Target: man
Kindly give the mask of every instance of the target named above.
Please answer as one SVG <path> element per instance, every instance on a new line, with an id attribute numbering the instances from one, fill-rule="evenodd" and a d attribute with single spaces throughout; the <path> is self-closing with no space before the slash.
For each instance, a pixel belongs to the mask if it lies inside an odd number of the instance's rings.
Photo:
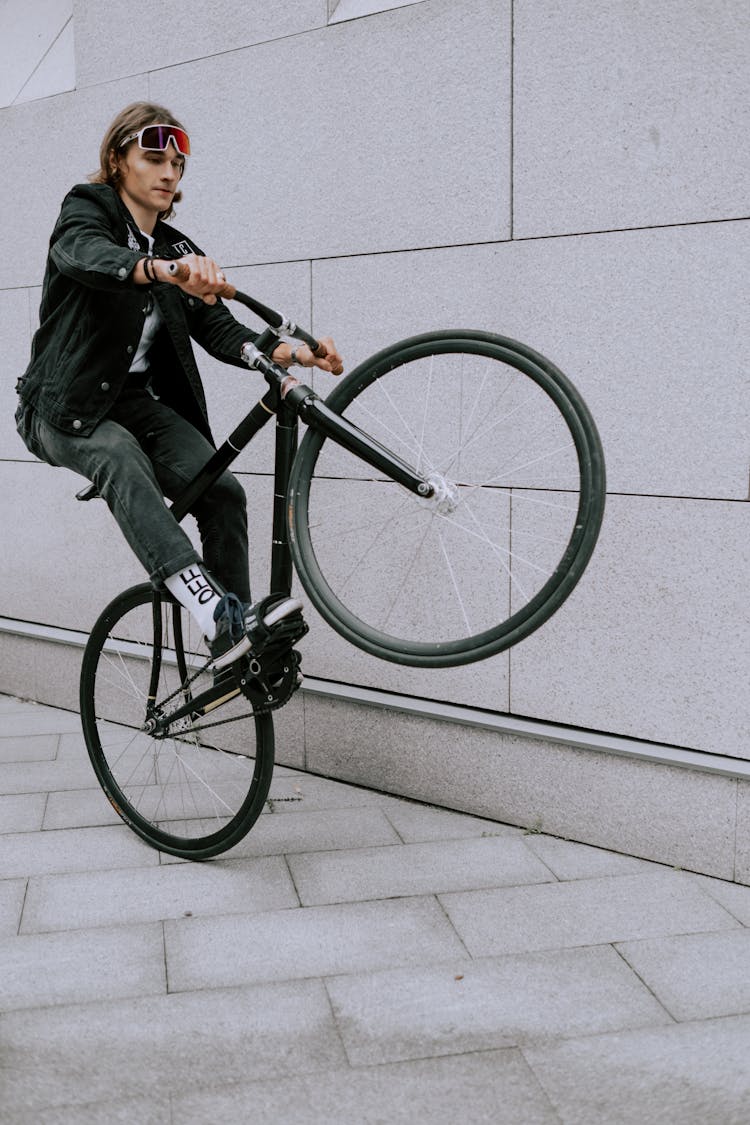
<path id="1" fill-rule="evenodd" d="M 224 668 L 250 648 L 248 628 L 255 618 L 250 602 L 246 506 L 244 490 L 229 471 L 193 506 L 203 549 L 202 559 L 162 499 L 176 497 L 214 453 L 201 380 L 192 350 L 191 337 L 220 360 L 242 367 L 241 346 L 255 335 L 234 318 L 217 297 L 224 283 L 223 271 L 186 236 L 165 222 L 181 197 L 179 188 L 190 151 L 189 137 L 175 117 L 161 106 L 139 102 L 125 108 L 113 121 L 101 144 L 99 169 L 90 183 L 77 185 L 67 194 L 51 237 L 40 310 L 40 326 L 33 339 L 31 362 L 19 382 L 18 430 L 30 451 L 51 465 L 62 465 L 89 478 L 104 498 L 126 538 L 155 585 L 164 585 L 198 622 L 210 646 L 215 669 Z M 326 337 L 327 358 L 317 359 L 306 345 L 279 344 L 272 356 L 284 368 L 294 363 L 339 371 L 341 362 L 332 340 Z M 299 602 L 284 598 L 274 609 L 274 621 L 299 609 Z M 167 269 L 177 258 L 189 268 L 187 279 L 178 281 Z"/>

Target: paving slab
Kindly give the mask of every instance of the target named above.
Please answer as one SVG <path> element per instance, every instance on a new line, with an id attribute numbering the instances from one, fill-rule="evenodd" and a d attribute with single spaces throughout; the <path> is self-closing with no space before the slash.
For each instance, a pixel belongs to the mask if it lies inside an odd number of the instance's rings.
<path id="1" fill-rule="evenodd" d="M 82 789 L 92 786 L 92 769 L 88 759 L 72 761 L 55 759 L 50 761 L 43 761 L 0 763 L 0 791 L 4 794 L 17 794 Z"/>
<path id="2" fill-rule="evenodd" d="M 0 878 L 75 871 L 105 870 L 121 867 L 158 865 L 158 853 L 143 842 L 124 825 L 109 827 L 98 827 L 12 834 L 3 836 L 0 851 Z"/>
<path id="3" fill-rule="evenodd" d="M 750 929 L 704 934 L 695 934 L 618 944 L 617 949 L 673 1016 L 680 1021 L 714 1018 L 720 1016 L 750 1013 Z"/>
<path id="4" fill-rule="evenodd" d="M 745 926 L 750 926 L 750 886 L 730 882 L 698 875 L 692 876 L 702 889 L 718 902 Z"/>
<path id="5" fill-rule="evenodd" d="M 142 1096 L 181 1094 L 188 1090 L 247 1081 L 248 1073 L 268 1078 L 319 1071 L 347 1065 L 323 985 L 315 980 L 246 988 L 63 1006 L 0 1015 L 0 1086 L 3 1112 L 14 1125 L 16 1111 L 30 1112 L 52 1107 L 131 1099 L 135 1092 Z"/>
<path id="6" fill-rule="evenodd" d="M 123 822 L 114 810 L 100 786 L 86 788 L 51 792 L 48 797 L 43 824 L 44 830 L 119 825 Z M 89 783 L 93 780 L 93 771 L 90 771 Z"/>
<path id="7" fill-rule="evenodd" d="M 398 834 L 383 810 L 374 805 L 359 805 L 351 809 L 320 809 L 312 811 L 297 810 L 294 817 L 276 817 L 270 810 L 264 812 L 249 834 L 227 854 L 233 859 L 259 855 L 272 855 L 384 844 L 398 844 Z M 76 828 L 109 825 L 120 825 L 121 821 L 101 789 L 83 789 L 49 793 L 43 828 Z M 176 857 L 163 854 L 163 863 L 182 862 Z M 0 831 L 2 831 L 2 806 L 0 802 Z"/>
<path id="8" fill-rule="evenodd" d="M 750 1100 L 750 1064 L 747 1057 L 750 1038 L 750 1017 L 744 1016 L 577 1039 L 542 1048 L 524 1048 L 523 1052 L 565 1125 L 726 1125 L 746 1125 Z"/>
<path id="9" fill-rule="evenodd" d="M 53 934 L 37 934 L 0 940 L 0 1012 L 62 1004 L 80 1003 L 90 1000 L 114 1000 L 125 997 L 159 994 L 166 991 L 162 931 L 159 925 L 141 925 Z"/>
<path id="10" fill-rule="evenodd" d="M 83 929 L 91 927 L 121 925 L 189 916 L 237 913 L 248 914 L 299 906 L 299 901 L 285 862 L 282 857 L 264 857 L 255 860 L 206 864 L 157 865 L 141 868 L 38 877 L 29 880 L 21 929 L 23 933 Z"/>
<path id="11" fill-rule="evenodd" d="M 358 1123 L 428 1123 L 434 1125 L 517 1125 L 559 1125 L 559 1119 L 532 1072 L 517 1051 L 507 1050 L 449 1058 L 431 1059 L 361 1069 L 331 1070 L 314 1075 L 267 1081 L 179 1096 L 173 1100 L 173 1125 L 194 1125 L 199 1122 L 240 1120 L 251 1125 L 266 1125 L 270 1122 L 299 1125 L 354 1125 Z"/>
<path id="12" fill-rule="evenodd" d="M 517 827 L 445 809 L 434 808 L 408 801 L 389 804 L 386 815 L 402 840 L 406 843 L 415 843 L 442 840 L 465 839 L 480 836 L 523 835 L 524 830 Z"/>
<path id="13" fill-rule="evenodd" d="M 597 944 L 664 935 L 737 928 L 736 919 L 700 889 L 687 875 L 659 868 L 654 872 L 629 876 L 615 876 L 534 886 L 463 892 L 441 895 L 439 899 L 473 957 Z"/>
<path id="14" fill-rule="evenodd" d="M 56 733 L 28 735 L 22 737 L 17 734 L 7 735 L 3 729 L 3 725 L 6 720 L 4 717 L 0 722 L 0 762 L 5 763 L 53 760 L 57 757 L 60 739 Z"/>
<path id="15" fill-rule="evenodd" d="M 326 982 L 348 1057 L 354 1066 L 512 1046 L 619 1029 L 672 1022 L 671 1017 L 610 946 L 447 963 L 333 978 Z"/>
<path id="16" fill-rule="evenodd" d="M 288 862 L 303 905 L 369 900 L 397 896 L 417 895 L 474 888 L 539 883 L 553 880 L 554 876 L 518 836 L 501 836 L 475 839 L 440 841 L 351 850 L 345 853 L 331 852 L 292 856 Z"/>
<path id="17" fill-rule="evenodd" d="M 49 733 L 58 736 L 64 733 L 79 733 L 81 728 L 80 718 L 77 713 L 64 711 L 54 708 L 26 702 L 20 709 L 10 709 L 3 714 L 0 720 L 0 731 L 3 738 L 17 737 L 21 738 Z"/>
<path id="18" fill-rule="evenodd" d="M 48 798 L 46 794 L 34 793 L 9 796 L 0 796 L 0 834 L 38 831 L 42 826 Z"/>
<path id="19" fill-rule="evenodd" d="M 465 956 L 465 950 L 435 899 L 426 897 L 279 911 L 248 917 L 228 916 L 206 919 L 188 919 L 164 923 L 170 990 L 182 991 L 264 981 L 323 976 Z"/>
<path id="20" fill-rule="evenodd" d="M 345 852 L 353 848 L 388 845 L 398 843 L 398 835 L 383 811 L 376 806 L 366 807 L 308 811 L 297 811 L 294 816 L 277 815 L 273 813 L 262 814 L 249 834 L 226 855 L 232 860 L 265 855 L 297 854 L 301 852 L 330 851 Z M 174 857 L 164 857 L 165 861 L 170 862 Z"/>
<path id="21" fill-rule="evenodd" d="M 526 842 L 531 849 L 550 869 L 558 880 L 586 879 L 607 875 L 618 875 L 655 870 L 655 865 L 649 861 L 607 850 L 545 835 L 530 833 L 526 837 Z"/>
<path id="22" fill-rule="evenodd" d="M 20 923 L 27 883 L 26 879 L 11 879 L 9 880 L 0 880 L 0 938 L 17 934 Z"/>
<path id="23" fill-rule="evenodd" d="M 79 720 L 78 728 L 74 731 L 66 732 L 60 735 L 57 758 L 58 760 L 81 761 L 89 762 L 88 753 Z"/>
<path id="24" fill-rule="evenodd" d="M 132 1125 L 136 1122 L 140 1125 L 166 1125 L 170 1122 L 171 1102 L 169 1095 L 154 1094 L 150 1097 L 127 1098 L 115 1104 L 109 1099 L 84 1105 L 77 1104 L 46 1109 L 36 1109 L 27 1112 L 20 1109 L 13 1112 L 13 1125 Z"/>

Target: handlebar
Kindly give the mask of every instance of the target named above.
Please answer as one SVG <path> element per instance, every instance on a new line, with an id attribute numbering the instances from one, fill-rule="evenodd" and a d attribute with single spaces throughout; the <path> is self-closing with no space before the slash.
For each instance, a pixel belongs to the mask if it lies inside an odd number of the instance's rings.
<path id="1" fill-rule="evenodd" d="M 287 335 L 299 340 L 308 346 L 316 358 L 325 359 L 328 354 L 326 346 L 297 325 L 286 320 L 281 314 L 240 291 L 230 282 L 226 282 L 216 295 L 228 300 L 235 300 L 247 307 L 274 329 L 279 335 Z M 177 282 L 189 280 L 190 268 L 185 262 L 174 261 L 167 264 L 167 271 Z M 332 373 L 338 375 L 342 373 L 343 366 L 339 365 Z"/>

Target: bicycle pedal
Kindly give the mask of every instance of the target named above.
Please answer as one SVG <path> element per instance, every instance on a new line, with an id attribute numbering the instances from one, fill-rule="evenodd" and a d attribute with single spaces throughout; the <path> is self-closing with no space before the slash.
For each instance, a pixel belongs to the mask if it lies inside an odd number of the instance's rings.
<path id="1" fill-rule="evenodd" d="M 263 623 L 267 629 L 271 629 L 280 621 L 299 613 L 303 610 L 303 603 L 298 599 L 288 599 L 288 600 L 272 609 L 264 618 Z"/>

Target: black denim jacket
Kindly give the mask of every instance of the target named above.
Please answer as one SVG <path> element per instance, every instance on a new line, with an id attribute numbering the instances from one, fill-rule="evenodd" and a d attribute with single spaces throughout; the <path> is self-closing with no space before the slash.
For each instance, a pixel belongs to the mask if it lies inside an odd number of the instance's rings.
<path id="1" fill-rule="evenodd" d="M 157 302 L 165 322 L 150 351 L 155 392 L 211 440 L 204 393 L 190 338 L 219 360 L 244 367 L 239 351 L 243 343 L 257 335 L 237 321 L 221 301 L 211 306 L 171 285 L 136 286 L 132 277 L 135 265 L 147 252 L 147 243 L 118 194 L 107 184 L 76 185 L 65 198 L 51 238 L 40 308 L 40 326 L 33 338 L 31 362 L 16 386 L 21 399 L 17 416 L 19 432 L 24 439 L 29 409 L 36 410 L 42 419 L 64 431 L 80 435 L 90 434 L 112 405 L 124 385 L 141 336 L 150 293 Z M 154 230 L 154 256 L 169 259 L 202 252 L 187 236 L 160 220 Z"/>

